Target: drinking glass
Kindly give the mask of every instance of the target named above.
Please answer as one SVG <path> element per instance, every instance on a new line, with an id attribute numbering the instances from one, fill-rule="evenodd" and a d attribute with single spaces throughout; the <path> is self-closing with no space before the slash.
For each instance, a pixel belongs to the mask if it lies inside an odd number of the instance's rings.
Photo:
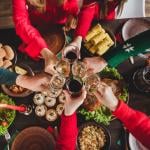
<path id="1" fill-rule="evenodd" d="M 76 97 L 81 95 L 82 91 L 83 84 L 81 80 L 77 79 L 75 79 L 71 78 L 73 79 L 68 79 L 66 83 L 66 87 L 69 92 L 70 93 L 72 97 Z"/>
<path id="2" fill-rule="evenodd" d="M 95 74 L 88 76 L 85 80 L 85 87 L 89 95 L 90 94 L 91 94 L 98 89 L 100 81 L 100 77 L 96 74 Z"/>
<path id="3" fill-rule="evenodd" d="M 70 62 L 66 59 L 62 59 L 64 60 L 60 60 L 56 63 L 55 67 L 54 67 L 58 74 L 59 73 L 61 75 L 66 77 L 69 76 L 70 72 Z"/>
<path id="4" fill-rule="evenodd" d="M 139 69 L 134 73 L 133 78 L 133 82 L 136 88 L 140 91 L 146 93 L 150 93 L 150 66 L 146 66 L 146 67 Z"/>
<path id="5" fill-rule="evenodd" d="M 80 55 L 80 51 L 78 47 L 73 45 L 68 45 L 65 49 L 63 55 L 64 58 L 68 59 L 70 63 L 72 63 L 76 60 L 78 60 Z"/>
<path id="6" fill-rule="evenodd" d="M 84 62 L 79 61 L 75 61 L 72 66 L 72 74 L 77 77 L 82 79 L 83 78 L 84 78 L 87 72 L 87 68 Z"/>

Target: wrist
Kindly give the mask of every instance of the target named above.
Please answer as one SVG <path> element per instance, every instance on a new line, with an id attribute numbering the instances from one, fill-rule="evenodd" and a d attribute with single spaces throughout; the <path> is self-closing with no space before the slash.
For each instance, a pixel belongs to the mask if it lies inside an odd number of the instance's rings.
<path id="1" fill-rule="evenodd" d="M 55 56 L 48 48 L 43 48 L 41 52 L 40 52 L 43 58 L 46 59 L 51 58 Z"/>
<path id="2" fill-rule="evenodd" d="M 27 82 L 29 77 L 25 75 L 18 75 L 16 79 L 16 85 L 23 87 L 25 87 L 26 83 L 26 80 Z"/>
<path id="3" fill-rule="evenodd" d="M 117 99 L 116 98 L 113 104 L 110 108 L 110 110 L 114 112 L 117 108 L 119 103 L 119 100 Z"/>

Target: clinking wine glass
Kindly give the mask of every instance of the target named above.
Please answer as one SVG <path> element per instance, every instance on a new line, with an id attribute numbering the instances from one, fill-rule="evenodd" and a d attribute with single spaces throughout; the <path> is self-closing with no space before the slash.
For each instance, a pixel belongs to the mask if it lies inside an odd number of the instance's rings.
<path id="1" fill-rule="evenodd" d="M 100 81 L 100 77 L 96 74 L 92 74 L 94 75 L 91 75 L 87 77 L 86 76 L 85 83 L 85 87 L 88 93 L 89 94 L 93 94 L 93 92 L 97 90 L 99 86 Z"/>
<path id="2" fill-rule="evenodd" d="M 87 71 L 87 67 L 84 62 L 78 61 L 78 60 L 74 62 L 72 66 L 72 72 L 73 76 L 77 77 L 82 79 L 83 78 L 86 76 Z"/>
<path id="3" fill-rule="evenodd" d="M 57 72 L 58 73 L 63 76 L 68 77 L 70 73 L 70 62 L 66 59 L 61 60 L 63 59 L 59 60 L 56 64 L 55 67 L 54 67 Z"/>
<path id="4" fill-rule="evenodd" d="M 63 52 L 63 56 L 66 60 L 67 58 L 71 64 L 72 63 L 76 60 L 78 60 L 80 55 L 80 51 L 78 47 L 73 45 L 68 45 L 65 49 L 64 54 Z"/>
<path id="5" fill-rule="evenodd" d="M 68 81 L 66 83 L 66 87 L 69 92 L 70 93 L 72 97 L 76 97 L 80 96 L 82 92 L 83 84 L 81 80 L 80 79 L 70 78 L 72 79 L 68 79 Z"/>

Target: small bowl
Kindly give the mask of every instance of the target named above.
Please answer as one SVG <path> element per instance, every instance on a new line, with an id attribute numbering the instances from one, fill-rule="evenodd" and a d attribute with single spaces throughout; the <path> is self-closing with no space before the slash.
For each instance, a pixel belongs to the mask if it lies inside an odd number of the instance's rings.
<path id="1" fill-rule="evenodd" d="M 28 96 L 34 92 L 27 89 L 25 89 L 25 91 L 21 93 L 15 93 L 11 90 L 10 90 L 8 85 L 3 85 L 5 84 L 1 85 L 1 87 L 4 93 L 5 93 L 10 96 L 15 97 L 24 97 Z M 24 64 L 18 64 L 14 65 L 13 67 L 11 67 L 14 72 L 16 66 L 18 66 L 24 69 L 28 72 L 27 75 L 34 76 L 34 73 L 30 67 Z"/>
<path id="2" fill-rule="evenodd" d="M 103 130 L 106 137 L 106 142 L 103 148 L 101 149 L 104 150 L 109 150 L 111 145 L 111 138 L 109 130 L 103 125 L 101 124 L 99 124 L 95 122 L 89 122 L 82 124 L 79 128 L 79 130 L 77 140 L 77 149 L 80 150 L 79 136 L 81 135 L 81 132 L 85 127 L 93 125 L 91 126 L 95 126 L 102 129 Z"/>
<path id="3" fill-rule="evenodd" d="M 96 54 L 94 54 L 89 51 L 84 45 L 84 43 L 82 43 L 81 54 L 81 58 L 88 57 L 99 56 L 101 56 L 95 53 Z M 103 27 L 103 28 L 106 32 L 106 34 L 107 32 L 113 41 L 114 43 L 114 45 L 110 47 L 106 52 L 107 54 L 107 51 L 108 51 L 114 48 L 115 46 L 116 48 L 116 39 L 114 34 L 109 28 Z M 103 56 L 105 54 L 104 52 Z"/>

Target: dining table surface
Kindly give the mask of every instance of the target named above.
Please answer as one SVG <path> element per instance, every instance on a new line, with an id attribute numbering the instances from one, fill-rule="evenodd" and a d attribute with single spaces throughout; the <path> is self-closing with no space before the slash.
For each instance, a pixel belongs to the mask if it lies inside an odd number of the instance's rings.
<path id="1" fill-rule="evenodd" d="M 127 60 L 118 66 L 117 68 L 119 72 L 123 77 L 127 85 L 129 93 L 128 101 L 128 105 L 132 108 L 136 109 L 145 113 L 150 116 L 150 94 L 146 94 L 139 91 L 135 88 L 132 81 L 133 73 L 138 69 L 144 66 L 145 66 L 145 59 L 144 59 L 137 56 L 135 57 L 134 58 L 134 64 L 131 64 L 129 60 Z M 44 62 L 43 60 L 36 62 L 30 59 L 27 55 L 23 54 L 18 51 L 18 47 L 21 42 L 20 38 L 16 35 L 15 30 L 14 28 L 9 28 L 5 29 L 0 29 L 0 43 L 7 44 L 13 47 L 17 53 L 17 64 L 23 63 L 30 66 L 35 73 L 42 72 L 43 72 L 44 68 Z M 34 111 L 28 116 L 26 116 L 18 112 L 17 111 L 15 119 L 13 123 L 9 128 L 9 132 L 12 136 L 17 132 L 15 131 L 19 132 L 28 127 L 33 126 L 39 126 L 45 128 L 49 126 L 53 127 L 58 126 L 59 128 L 60 120 L 51 123 L 36 117 Z M 111 145 L 110 150 L 124 150 L 129 149 L 128 142 L 128 132 L 123 125 L 118 119 L 113 119 L 115 120 L 111 121 L 110 125 L 106 126 L 110 132 L 111 138 Z M 121 35 L 121 31 L 123 24 L 128 20 L 126 19 L 121 19 L 123 20 L 105 21 L 101 21 L 100 24 L 108 28 L 116 35 Z M 26 97 L 20 98 L 13 97 L 12 99 L 15 101 L 16 105 L 25 104 L 29 105 L 29 104 L 33 105 L 33 99 L 34 93 Z M 6 141 L 4 137 L 5 136 L 0 136 L 0 150 L 3 150 L 6 145 Z M 78 116 L 78 124 L 79 126 L 86 121 L 79 115 Z M 150 18 L 146 18 L 144 19 L 150 20 Z"/>

